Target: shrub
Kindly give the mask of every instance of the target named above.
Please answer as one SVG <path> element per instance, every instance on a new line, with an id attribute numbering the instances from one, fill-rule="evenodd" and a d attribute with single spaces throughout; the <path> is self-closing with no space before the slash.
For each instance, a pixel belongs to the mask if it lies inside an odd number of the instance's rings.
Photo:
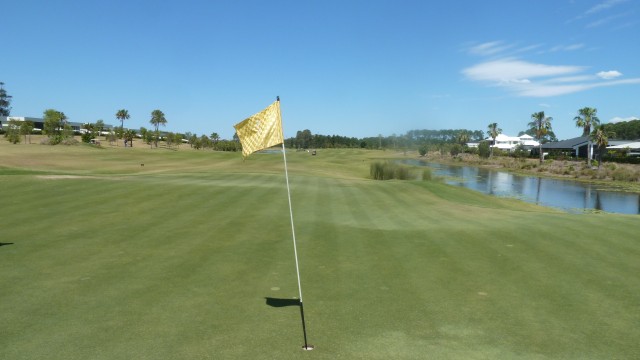
<path id="1" fill-rule="evenodd" d="M 450 149 L 449 151 L 452 156 L 456 156 L 462 152 L 462 148 L 460 144 L 453 144 Z"/>
<path id="2" fill-rule="evenodd" d="M 506 152 L 501 149 L 494 147 L 493 150 L 493 156 L 505 156 L 506 154 Z"/>
<path id="3" fill-rule="evenodd" d="M 521 144 L 518 144 L 513 151 L 511 155 L 516 158 L 524 159 L 525 158 L 529 155 L 529 151 L 523 147 L 525 146 Z"/>
<path id="4" fill-rule="evenodd" d="M 478 148 L 478 155 L 482 158 L 489 158 L 490 154 L 490 149 L 489 144 L 487 141 L 483 141 L 479 143 Z"/>
<path id="5" fill-rule="evenodd" d="M 432 179 L 432 174 L 431 169 L 427 168 L 424 168 L 422 174 L 422 180 L 427 181 Z"/>
<path id="6" fill-rule="evenodd" d="M 635 181 L 639 181 L 640 177 L 640 173 L 620 167 L 614 170 L 611 175 L 612 178 L 617 181 L 629 181 L 627 182 Z"/>
<path id="7" fill-rule="evenodd" d="M 95 136 L 90 132 L 86 132 L 81 135 L 82 142 L 86 143 L 90 143 L 93 138 L 95 138 Z"/>

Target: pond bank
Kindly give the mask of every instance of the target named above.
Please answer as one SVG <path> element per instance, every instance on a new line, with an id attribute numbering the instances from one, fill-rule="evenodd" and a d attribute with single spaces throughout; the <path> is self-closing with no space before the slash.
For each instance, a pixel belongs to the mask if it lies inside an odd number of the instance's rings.
<path id="1" fill-rule="evenodd" d="M 467 166 L 472 166 L 489 169 L 507 171 L 522 175 L 577 181 L 598 185 L 602 185 L 618 191 L 640 193 L 640 165 L 611 163 L 603 163 L 599 170 L 590 167 L 583 161 L 555 160 L 545 160 L 541 166 L 538 159 L 519 159 L 511 157 L 497 156 L 491 159 L 481 159 L 478 155 L 468 154 L 460 154 L 454 157 L 447 154 L 443 155 L 438 152 L 431 152 L 422 157 L 416 152 L 407 153 L 403 158 L 413 158 L 419 160 L 450 165 Z"/>
<path id="2" fill-rule="evenodd" d="M 573 213 L 596 212 L 602 211 L 614 213 L 640 215 L 640 193 L 622 192 L 605 185 L 594 185 L 587 182 L 568 179 L 558 179 L 547 177 L 518 174 L 493 168 L 454 164 L 445 164 L 415 159 L 405 159 L 400 162 L 413 166 L 430 168 L 433 174 L 448 184 L 466 188 L 494 196 L 515 198 L 539 205 L 556 208 Z"/>

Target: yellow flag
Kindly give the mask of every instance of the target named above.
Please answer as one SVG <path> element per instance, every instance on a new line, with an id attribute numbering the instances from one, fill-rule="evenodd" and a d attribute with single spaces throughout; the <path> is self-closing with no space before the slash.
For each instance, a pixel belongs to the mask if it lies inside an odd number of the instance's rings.
<path id="1" fill-rule="evenodd" d="M 245 158 L 254 152 L 280 144 L 284 142 L 283 134 L 279 101 L 275 102 L 260 112 L 250 117 L 235 125 L 236 132 L 242 145 L 242 153 Z"/>

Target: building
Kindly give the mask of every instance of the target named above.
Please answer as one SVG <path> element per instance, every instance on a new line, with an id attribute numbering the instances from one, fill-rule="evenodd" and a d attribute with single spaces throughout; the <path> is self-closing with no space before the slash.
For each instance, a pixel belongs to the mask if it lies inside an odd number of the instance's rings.
<path id="1" fill-rule="evenodd" d="M 6 128 L 8 122 L 12 120 L 19 121 L 31 121 L 34 126 L 34 132 L 41 132 L 44 128 L 44 119 L 40 118 L 28 117 L 8 116 L 10 117 L 0 117 L 0 129 Z M 71 127 L 74 132 L 82 132 L 84 123 L 76 122 L 72 122 L 70 121 L 66 123 Z M 114 126 L 105 124 L 105 130 L 110 130 Z"/>
<path id="2" fill-rule="evenodd" d="M 607 150 L 623 151 L 627 151 L 627 156 L 640 156 L 640 141 L 636 140 L 637 141 L 614 141 L 616 140 L 608 142 L 611 144 L 607 148 Z"/>
<path id="3" fill-rule="evenodd" d="M 557 155 L 564 155 L 570 157 L 579 157 L 586 158 L 588 153 L 588 147 L 590 140 L 589 136 L 583 136 L 570 139 L 542 144 L 542 152 Z"/>
<path id="4" fill-rule="evenodd" d="M 539 146 L 539 144 L 532 136 L 525 134 L 515 137 L 510 136 L 503 134 L 499 134 L 496 138 L 494 144 L 493 138 L 487 138 L 484 140 L 489 142 L 490 146 L 496 148 L 509 152 L 513 151 L 518 145 L 522 145 L 525 150 L 531 150 L 531 149 Z M 468 143 L 467 145 L 470 147 L 477 147 L 479 143 Z"/>

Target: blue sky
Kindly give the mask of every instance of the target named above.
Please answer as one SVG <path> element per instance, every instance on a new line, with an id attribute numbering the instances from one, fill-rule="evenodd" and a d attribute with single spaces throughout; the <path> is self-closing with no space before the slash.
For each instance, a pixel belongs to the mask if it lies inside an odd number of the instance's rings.
<path id="1" fill-rule="evenodd" d="M 455 129 L 486 130 L 488 124 L 496 121 L 505 134 L 514 135 L 526 129 L 532 113 L 542 111 L 553 118 L 553 129 L 560 139 L 582 135 L 573 120 L 579 107 L 596 107 L 603 123 L 640 117 L 640 3 L 636 0 L 443 1 L 276 1 L 73 1 L 20 1 L 3 2 L 3 53 L 0 59 L 0 80 L 13 98 L 12 115 L 39 117 L 50 107 L 64 112 L 72 121 L 117 123 L 115 112 L 127 108 L 132 118 L 124 123 L 130 128 L 149 127 L 150 112 L 160 108 L 169 120 L 165 130 L 203 134 L 219 133 L 222 138 L 232 138 L 234 124 L 263 109 L 280 95 L 285 137 L 294 136 L 297 130 L 309 129 L 314 133 L 360 137 L 399 134 L 415 129 Z"/>

